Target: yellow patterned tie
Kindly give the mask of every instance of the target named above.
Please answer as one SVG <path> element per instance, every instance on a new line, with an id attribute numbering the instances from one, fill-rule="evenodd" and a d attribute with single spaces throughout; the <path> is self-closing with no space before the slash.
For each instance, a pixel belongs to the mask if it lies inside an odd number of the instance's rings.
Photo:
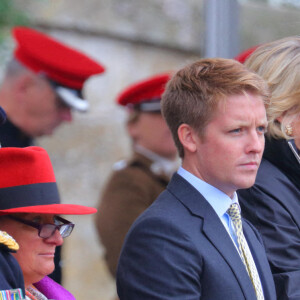
<path id="1" fill-rule="evenodd" d="M 252 255 L 247 242 L 243 233 L 241 216 L 239 207 L 237 203 L 233 203 L 230 207 L 227 212 L 231 218 L 235 228 L 241 258 L 245 266 L 254 287 L 256 294 L 258 300 L 263 300 L 264 297 L 261 284 L 254 260 L 253 259 Z"/>

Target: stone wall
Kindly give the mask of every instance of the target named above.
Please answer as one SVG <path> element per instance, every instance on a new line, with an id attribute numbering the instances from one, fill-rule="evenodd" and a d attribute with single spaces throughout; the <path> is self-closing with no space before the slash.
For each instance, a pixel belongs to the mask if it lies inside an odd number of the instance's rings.
<path id="1" fill-rule="evenodd" d="M 46 0 L 12 0 L 25 12 L 29 12 L 34 23 L 45 26 L 74 30 L 78 32 L 86 32 L 93 33 L 99 36 L 107 36 L 118 39 L 123 39 L 134 42 L 149 43 L 158 46 L 169 47 L 200 54 L 204 53 L 205 39 L 205 18 L 209 18 L 204 9 L 204 0 L 99 0 L 89 0 L 84 2 L 77 0 L 62 0 L 58 1 Z M 252 0 L 240 0 L 240 46 L 236 52 L 257 44 L 281 38 L 286 36 L 299 34 L 299 16 L 300 10 L 296 8 L 288 8 L 284 6 L 269 6 L 262 1 Z"/>
<path id="2" fill-rule="evenodd" d="M 204 21 L 202 8 L 203 4 L 203 0 L 146 0 L 142 1 L 136 0 L 128 0 L 124 1 L 116 0 L 89 0 L 84 3 L 82 1 L 70 0 L 57 1 L 45 0 L 41 1 L 31 0 L 24 1 L 20 0 L 15 0 L 19 7 L 26 11 L 30 11 L 32 15 L 34 22 L 45 25 L 56 26 L 105 35 L 126 39 L 189 50 L 200 51 L 203 37 L 204 27 Z"/>

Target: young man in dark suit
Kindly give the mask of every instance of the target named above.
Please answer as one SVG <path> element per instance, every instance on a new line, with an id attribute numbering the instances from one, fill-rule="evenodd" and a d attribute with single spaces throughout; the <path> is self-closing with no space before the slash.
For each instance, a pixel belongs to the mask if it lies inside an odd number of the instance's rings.
<path id="1" fill-rule="evenodd" d="M 121 300 L 185 299 L 232 300 L 276 299 L 274 283 L 261 239 L 253 226 L 241 218 L 236 190 L 253 185 L 264 147 L 264 135 L 267 125 L 265 106 L 270 98 L 265 81 L 236 61 L 227 59 L 204 59 L 183 68 L 175 74 L 168 84 L 162 99 L 162 112 L 170 128 L 182 162 L 182 166 L 171 180 L 167 188 L 158 198 L 149 209 L 144 212 L 132 226 L 126 238 L 120 257 L 117 275 L 118 294 Z"/>

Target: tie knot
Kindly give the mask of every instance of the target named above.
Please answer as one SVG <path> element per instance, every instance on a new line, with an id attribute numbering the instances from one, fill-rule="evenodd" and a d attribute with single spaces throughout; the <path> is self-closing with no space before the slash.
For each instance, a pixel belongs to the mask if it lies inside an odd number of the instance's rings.
<path id="1" fill-rule="evenodd" d="M 227 211 L 227 212 L 233 221 L 234 220 L 241 220 L 241 215 L 239 207 L 240 206 L 236 203 L 232 203 L 234 204 L 231 204 L 228 210 Z"/>

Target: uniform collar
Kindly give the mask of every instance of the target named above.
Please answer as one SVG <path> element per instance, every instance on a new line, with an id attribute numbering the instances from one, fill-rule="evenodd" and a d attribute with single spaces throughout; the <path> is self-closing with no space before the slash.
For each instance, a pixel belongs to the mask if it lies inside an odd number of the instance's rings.
<path id="1" fill-rule="evenodd" d="M 151 161 L 152 163 L 150 166 L 151 171 L 155 174 L 159 175 L 164 174 L 170 177 L 172 176 L 174 172 L 178 169 L 179 165 L 179 161 L 177 159 L 173 160 L 170 160 L 163 157 L 139 145 L 135 145 L 133 150 L 137 153 L 142 155 Z"/>

